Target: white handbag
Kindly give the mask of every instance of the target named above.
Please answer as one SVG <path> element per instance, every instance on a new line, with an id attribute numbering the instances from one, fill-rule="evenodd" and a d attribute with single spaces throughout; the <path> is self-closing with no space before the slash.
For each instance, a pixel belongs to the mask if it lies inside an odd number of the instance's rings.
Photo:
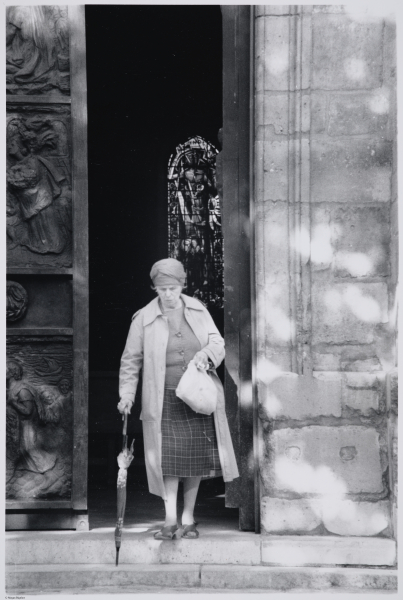
<path id="1" fill-rule="evenodd" d="M 182 376 L 176 389 L 176 395 L 180 398 L 193 410 L 198 413 L 209 415 L 213 413 L 217 406 L 217 389 L 210 375 L 203 369 L 198 369 L 192 359 L 188 365 L 187 369 Z"/>

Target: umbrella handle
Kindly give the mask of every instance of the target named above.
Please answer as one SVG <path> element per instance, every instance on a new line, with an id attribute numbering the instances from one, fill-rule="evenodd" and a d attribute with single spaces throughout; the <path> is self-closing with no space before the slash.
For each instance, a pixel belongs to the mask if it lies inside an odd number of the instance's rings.
<path id="1" fill-rule="evenodd" d="M 128 418 L 128 414 L 124 414 L 123 418 L 124 422 L 123 427 L 123 439 L 122 450 L 123 452 L 126 448 L 127 450 L 127 439 L 128 441 L 127 432 Z"/>

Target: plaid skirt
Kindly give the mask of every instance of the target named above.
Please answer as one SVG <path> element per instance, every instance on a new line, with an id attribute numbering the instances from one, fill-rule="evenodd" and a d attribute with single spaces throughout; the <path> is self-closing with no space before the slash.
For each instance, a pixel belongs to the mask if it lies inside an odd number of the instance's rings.
<path id="1" fill-rule="evenodd" d="M 205 415 L 195 412 L 175 394 L 175 389 L 165 388 L 161 427 L 162 431 L 162 472 L 164 476 L 189 477 L 213 477 L 221 475 L 221 470 L 213 415 Z"/>

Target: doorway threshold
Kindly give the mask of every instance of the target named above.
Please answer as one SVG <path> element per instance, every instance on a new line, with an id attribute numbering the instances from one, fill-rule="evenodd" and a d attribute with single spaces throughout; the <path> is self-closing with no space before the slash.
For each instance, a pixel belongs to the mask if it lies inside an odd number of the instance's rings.
<path id="1" fill-rule="evenodd" d="M 239 509 L 225 507 L 225 497 L 222 483 L 211 480 L 201 484 L 195 507 L 195 519 L 199 526 L 200 535 L 216 530 L 225 531 L 237 531 L 239 527 Z M 156 531 L 164 523 L 164 503 L 161 497 L 149 493 L 146 484 L 132 487 L 128 486 L 124 526 L 126 531 L 141 533 Z M 103 489 L 90 489 L 88 494 L 89 526 L 90 530 L 103 530 L 107 528 L 115 527 L 116 519 L 116 488 L 110 488 Z M 179 519 L 183 509 L 182 491 L 180 486 L 178 496 L 178 515 Z"/>

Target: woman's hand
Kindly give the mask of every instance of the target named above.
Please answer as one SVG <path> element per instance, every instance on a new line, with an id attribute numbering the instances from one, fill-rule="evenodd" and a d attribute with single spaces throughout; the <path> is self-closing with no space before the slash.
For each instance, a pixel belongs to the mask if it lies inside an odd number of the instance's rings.
<path id="1" fill-rule="evenodd" d="M 118 404 L 117 407 L 120 413 L 124 415 L 129 414 L 130 414 L 132 405 L 132 401 L 128 398 L 122 398 Z"/>
<path id="2" fill-rule="evenodd" d="M 209 367 L 207 354 L 203 351 L 200 351 L 195 354 L 193 360 L 195 363 L 197 368 L 207 370 Z"/>

